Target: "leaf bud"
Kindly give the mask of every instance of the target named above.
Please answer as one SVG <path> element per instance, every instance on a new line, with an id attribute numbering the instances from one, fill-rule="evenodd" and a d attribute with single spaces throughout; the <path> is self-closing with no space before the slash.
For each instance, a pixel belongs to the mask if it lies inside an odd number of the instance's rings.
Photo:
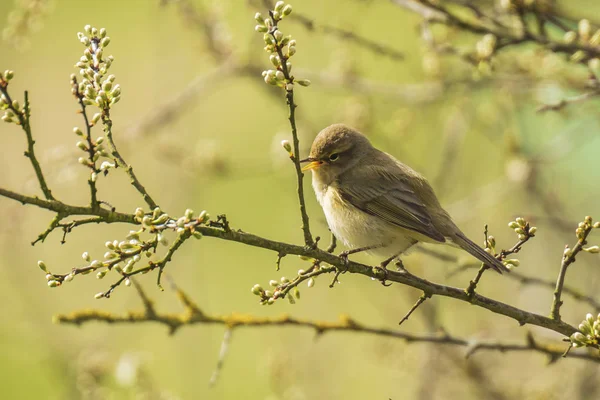
<path id="1" fill-rule="evenodd" d="M 39 261 L 38 262 L 38 267 L 44 272 L 48 273 L 47 267 L 45 263 L 41 260 Z"/>

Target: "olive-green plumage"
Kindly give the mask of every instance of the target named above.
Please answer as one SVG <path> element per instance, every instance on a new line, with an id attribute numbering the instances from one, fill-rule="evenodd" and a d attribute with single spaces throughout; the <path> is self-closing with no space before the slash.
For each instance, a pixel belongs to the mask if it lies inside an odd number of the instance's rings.
<path id="1" fill-rule="evenodd" d="M 449 215 L 441 206 L 433 190 L 425 178 L 390 155 L 373 147 L 364 135 L 342 124 L 334 124 L 322 130 L 315 139 L 312 145 L 306 169 L 311 169 L 313 173 L 313 187 L 326 216 L 330 228 L 336 237 L 350 248 L 374 247 L 370 252 L 388 258 L 402 253 L 417 242 L 442 243 L 458 246 L 498 272 L 508 271 L 504 265 L 466 237 L 454 223 Z"/>

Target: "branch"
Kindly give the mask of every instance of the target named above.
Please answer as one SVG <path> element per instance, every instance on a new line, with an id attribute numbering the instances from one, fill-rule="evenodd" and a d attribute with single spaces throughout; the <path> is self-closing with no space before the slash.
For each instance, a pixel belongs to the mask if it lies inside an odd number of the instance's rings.
<path id="1" fill-rule="evenodd" d="M 196 229 L 204 235 L 230 241 L 267 249 L 280 253 L 300 255 L 323 261 L 334 266 L 339 270 L 346 270 L 351 273 L 356 273 L 379 280 L 385 279 L 390 282 L 394 282 L 409 286 L 436 295 L 457 299 L 489 310 L 516 320 L 521 325 L 530 324 L 544 327 L 567 336 L 575 332 L 576 328 L 566 323 L 520 309 L 475 293 L 473 296 L 469 296 L 463 289 L 437 284 L 407 273 L 388 270 L 387 274 L 381 270 L 367 265 L 345 260 L 320 249 L 315 249 L 271 240 L 248 233 L 233 230 L 226 232 L 221 229 L 199 225 Z"/>
<path id="2" fill-rule="evenodd" d="M 108 108 L 103 111 L 102 120 L 104 129 L 111 153 L 120 167 L 124 168 L 130 178 L 130 182 L 137 190 L 151 209 L 154 209 L 158 207 L 157 203 L 152 198 L 138 179 L 133 170 L 132 166 L 126 163 L 126 162 L 117 149 L 116 145 L 115 145 L 112 133 L 112 121 L 108 112 Z"/>
<path id="3" fill-rule="evenodd" d="M 27 151 L 23 154 L 29 159 L 34 170 L 39 184 L 44 196 L 48 200 L 54 200 L 52 193 L 47 184 L 40 165 L 36 157 L 34 147 L 35 142 L 32 135 L 30 120 L 30 114 L 31 110 L 27 91 L 24 92 L 24 106 L 22 111 L 19 108 L 18 102 L 12 100 L 7 90 L 8 82 L 8 78 L 0 76 L 0 92 L 5 99 L 9 110 L 17 116 L 18 120 L 18 125 L 20 125 L 26 136 L 27 142 Z"/>
<path id="4" fill-rule="evenodd" d="M 428 335 L 419 335 L 406 333 L 390 329 L 372 327 L 358 322 L 345 315 L 340 315 L 338 322 L 316 321 L 291 317 L 287 315 L 276 317 L 260 317 L 248 314 L 212 315 L 202 312 L 198 306 L 192 302 L 186 294 L 177 288 L 176 293 L 185 310 L 180 313 L 156 313 L 144 293 L 144 311 L 130 312 L 125 315 L 117 315 L 107 312 L 96 310 L 82 310 L 67 314 L 56 315 L 53 320 L 57 323 L 70 324 L 79 326 L 91 322 L 103 322 L 111 324 L 132 324 L 148 322 L 153 322 L 167 326 L 172 335 L 180 328 L 185 326 L 200 325 L 222 325 L 227 327 L 227 333 L 224 342 L 228 345 L 234 329 L 243 327 L 250 328 L 260 328 L 276 326 L 289 326 L 304 327 L 312 329 L 319 335 L 329 332 L 345 332 L 358 333 L 403 340 L 409 343 L 431 343 L 461 347 L 465 348 L 467 358 L 480 351 L 521 352 L 537 352 L 548 356 L 552 362 L 565 355 L 563 347 L 557 344 L 545 344 L 536 342 L 530 332 L 525 343 L 514 343 L 488 342 L 458 338 L 445 333 Z M 571 351 L 569 357 L 600 363 L 600 359 L 598 355 L 586 352 L 577 352 Z M 224 351 L 218 359 L 223 360 Z"/>
<path id="5" fill-rule="evenodd" d="M 313 20 L 306 16 L 297 13 L 293 13 L 290 19 L 298 22 L 311 32 L 319 32 L 326 35 L 330 35 L 357 45 L 358 46 L 366 49 L 378 55 L 387 57 L 395 61 L 404 60 L 405 58 L 403 53 L 395 49 L 359 35 L 352 31 L 324 24 L 318 24 Z"/>
<path id="6" fill-rule="evenodd" d="M 291 157 L 294 164 L 297 177 L 297 192 L 299 203 L 302 222 L 302 227 L 305 245 L 311 247 L 315 244 L 310 230 L 309 219 L 306 209 L 306 206 L 304 197 L 303 180 L 304 175 L 301 169 L 300 160 L 300 156 L 299 142 L 296 125 L 295 116 L 295 110 L 297 106 L 294 102 L 294 77 L 292 77 L 288 68 L 288 61 L 291 55 L 287 56 L 283 54 L 284 43 L 276 38 L 275 32 L 278 32 L 278 21 L 274 16 L 271 10 L 270 15 L 273 22 L 273 26 L 268 33 L 272 36 L 274 42 L 273 46 L 279 58 L 279 69 L 283 74 L 286 82 L 285 86 L 286 96 L 286 101 L 289 111 L 288 117 L 292 133 L 293 143 L 293 157 Z"/>
<path id="7" fill-rule="evenodd" d="M 554 290 L 556 285 L 556 281 L 547 280 L 537 277 L 528 276 L 514 269 L 513 269 L 510 274 L 505 274 L 505 277 L 515 280 L 524 285 L 533 285 L 542 286 Z M 588 304 L 593 307 L 596 312 L 600 312 L 600 302 L 591 296 L 584 294 L 572 287 L 565 285 L 564 284 L 562 292 L 569 295 L 578 301 Z M 422 253 L 446 262 L 455 263 L 459 261 L 458 257 L 431 249 L 422 247 L 417 250 Z M 480 263 L 468 263 L 459 266 L 451 271 L 446 277 L 449 277 L 467 269 L 475 269 L 480 268 Z"/>
<path id="8" fill-rule="evenodd" d="M 575 261 L 575 257 L 582 251 L 587 243 L 587 238 L 596 225 L 592 225 L 592 217 L 586 216 L 584 222 L 580 223 L 576 232 L 578 240 L 575 246 L 571 250 L 567 245 L 564 252 L 563 257 L 557 280 L 556 287 L 553 296 L 553 300 L 551 308 L 551 318 L 558 321 L 561 321 L 560 308 L 563 303 L 561 297 L 564 286 L 564 282 L 566 275 L 567 268 Z"/>
<path id="9" fill-rule="evenodd" d="M 504 11 L 508 16 L 516 15 L 521 21 L 521 29 L 510 28 L 494 19 L 482 18 L 492 20 L 492 25 L 462 17 L 465 13 L 454 12 L 440 3 L 429 0 L 392 0 L 392 2 L 420 15 L 429 22 L 442 24 L 458 28 L 464 31 L 479 35 L 492 34 L 499 40 L 494 51 L 516 45 L 534 43 L 556 53 L 563 53 L 571 55 L 578 52 L 584 52 L 583 57 L 577 59 L 578 62 L 584 64 L 591 58 L 600 56 L 600 46 L 574 41 L 568 43 L 562 40 L 555 40 L 542 33 L 534 33 L 528 26 L 526 22 L 525 13 L 531 13 L 537 15 L 537 11 L 513 4 L 517 8 L 512 11 Z M 477 7 L 469 3 L 460 2 L 457 6 L 473 11 Z M 548 12 L 544 17 L 555 23 L 560 16 Z"/>

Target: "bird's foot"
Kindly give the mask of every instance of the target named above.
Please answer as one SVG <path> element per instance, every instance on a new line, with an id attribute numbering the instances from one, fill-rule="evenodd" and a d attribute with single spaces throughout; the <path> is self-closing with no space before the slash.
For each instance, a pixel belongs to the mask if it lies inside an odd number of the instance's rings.
<path id="1" fill-rule="evenodd" d="M 337 256 L 342 259 L 344 266 L 344 270 L 343 268 L 342 273 L 346 273 L 348 269 L 349 261 L 348 257 L 349 257 L 350 252 L 347 250 L 342 252 Z"/>
<path id="2" fill-rule="evenodd" d="M 382 262 L 379 266 L 375 267 L 375 269 L 383 271 L 384 274 L 383 278 L 380 279 L 380 283 L 384 286 L 388 287 L 392 284 L 387 282 L 388 276 L 389 270 L 388 272 L 387 265 L 388 265 L 390 261 L 386 260 L 387 261 Z"/>

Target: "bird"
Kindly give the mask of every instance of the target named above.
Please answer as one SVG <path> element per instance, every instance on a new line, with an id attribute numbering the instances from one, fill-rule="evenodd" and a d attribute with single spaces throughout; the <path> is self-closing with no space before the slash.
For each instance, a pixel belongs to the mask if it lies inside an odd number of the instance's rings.
<path id="1" fill-rule="evenodd" d="M 312 144 L 308 158 L 299 161 L 306 164 L 301 171 L 312 171 L 312 186 L 325 215 L 329 227 L 334 236 L 349 249 L 341 254 L 347 260 L 348 255 L 364 251 L 384 259 L 379 266 L 384 269 L 396 258 L 402 266 L 399 256 L 419 242 L 450 245 L 461 248 L 498 273 L 510 271 L 502 262 L 469 239 L 456 225 L 449 214 L 444 210 L 427 180 L 417 172 L 391 155 L 374 147 L 366 136 L 351 127 L 339 123 L 328 126 L 319 132 Z"/>

